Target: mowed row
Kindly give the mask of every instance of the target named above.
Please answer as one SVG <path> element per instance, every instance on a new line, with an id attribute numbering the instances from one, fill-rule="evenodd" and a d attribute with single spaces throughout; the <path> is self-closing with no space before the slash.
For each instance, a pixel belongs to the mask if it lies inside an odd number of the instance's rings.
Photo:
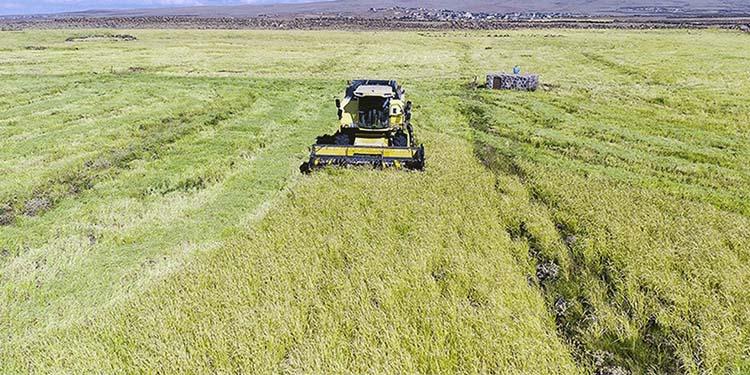
<path id="1" fill-rule="evenodd" d="M 741 35 L 727 32 L 609 32 L 415 33 L 133 31 L 137 41 L 64 42 L 71 31 L 12 32 L 0 66 L 7 95 L 0 101 L 0 196 L 12 220 L 0 228 L 0 326 L 10 340 L 0 350 L 4 372 L 158 371 L 567 373 L 623 367 L 637 371 L 740 372 L 749 368 L 748 276 L 748 131 L 738 124 L 747 123 L 749 78 L 741 62 L 748 54 L 736 45 Z M 401 79 L 416 106 L 414 121 L 429 154 L 426 173 L 345 169 L 301 177 L 295 172 L 314 136 L 335 130 L 333 99 L 348 78 L 371 76 Z M 474 75 L 520 62 L 542 74 L 549 86 L 537 93 L 480 92 L 467 87 Z"/>

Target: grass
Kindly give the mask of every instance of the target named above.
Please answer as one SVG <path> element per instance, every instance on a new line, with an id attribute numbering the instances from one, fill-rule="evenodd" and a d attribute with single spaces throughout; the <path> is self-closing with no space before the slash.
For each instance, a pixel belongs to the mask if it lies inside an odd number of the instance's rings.
<path id="1" fill-rule="evenodd" d="M 124 31 L 138 40 L 66 42 L 67 37 L 108 31 L 52 31 L 3 32 L 0 89 L 0 205 L 6 225 L 0 226 L 0 336 L 0 371 L 8 373 L 153 372 L 344 373 L 591 373 L 626 369 L 633 373 L 742 373 L 750 371 L 750 268 L 750 171 L 749 92 L 743 34 L 718 31 L 542 31 L 419 33 L 215 31 Z M 400 78 L 415 104 L 415 126 L 429 153 L 426 173 L 338 169 L 303 177 L 295 171 L 315 137 L 336 128 L 332 102 L 348 79 L 363 76 Z M 493 92 L 466 88 L 472 77 L 517 64 L 541 74 L 547 89 L 535 93 Z"/>

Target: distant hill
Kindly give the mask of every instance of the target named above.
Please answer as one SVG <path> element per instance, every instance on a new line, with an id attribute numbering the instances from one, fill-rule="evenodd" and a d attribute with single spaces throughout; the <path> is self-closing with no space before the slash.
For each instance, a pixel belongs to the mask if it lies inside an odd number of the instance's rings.
<path id="1" fill-rule="evenodd" d="M 256 17 L 262 15 L 280 17 L 327 15 L 362 16 L 372 15 L 371 8 L 386 8 L 398 6 L 408 8 L 448 9 L 475 12 L 503 13 L 524 12 L 567 12 L 588 15 L 674 15 L 678 16 L 693 15 L 720 15 L 750 13 L 750 2 L 743 0 L 664 0 L 657 2 L 642 0 L 604 0 L 600 1 L 584 0 L 521 0 L 491 1 L 471 0 L 460 2 L 449 0 L 405 0 L 401 1 L 387 0 L 336 0 L 297 4 L 214 6 L 185 7 L 152 9 L 118 10 L 95 10 L 83 12 L 68 13 L 67 15 L 115 17 L 128 16 L 185 16 L 208 17 Z"/>

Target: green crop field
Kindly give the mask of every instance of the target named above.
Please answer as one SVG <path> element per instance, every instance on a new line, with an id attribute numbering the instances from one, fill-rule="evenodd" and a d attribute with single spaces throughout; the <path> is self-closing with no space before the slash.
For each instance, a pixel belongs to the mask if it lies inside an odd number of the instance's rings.
<path id="1" fill-rule="evenodd" d="M 0 373 L 288 373 L 729 374 L 750 373 L 750 50 L 750 36 L 731 31 L 585 31 L 419 32 L 119 30 L 0 31 Z M 336 131 L 334 100 L 352 78 L 398 78 L 415 104 L 413 124 L 428 153 L 426 172 L 330 169 L 303 177 L 297 169 L 317 135 Z M 543 88 L 534 93 L 476 90 L 470 82 L 490 71 L 508 70 L 516 64 L 541 75 Z M 109 38 L 67 38 L 128 33 L 137 40 Z"/>

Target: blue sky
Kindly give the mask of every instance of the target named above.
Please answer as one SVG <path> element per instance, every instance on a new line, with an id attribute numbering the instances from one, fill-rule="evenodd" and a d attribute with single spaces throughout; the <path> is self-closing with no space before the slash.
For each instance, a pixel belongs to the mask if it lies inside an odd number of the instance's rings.
<path id="1" fill-rule="evenodd" d="M 228 5 L 262 3 L 295 2 L 305 2 L 311 0 L 132 0 L 130 1 L 118 0 L 5 0 L 0 0 L 0 15 L 49 13 L 84 10 L 95 9 L 110 9 L 187 6 L 204 5 Z"/>

